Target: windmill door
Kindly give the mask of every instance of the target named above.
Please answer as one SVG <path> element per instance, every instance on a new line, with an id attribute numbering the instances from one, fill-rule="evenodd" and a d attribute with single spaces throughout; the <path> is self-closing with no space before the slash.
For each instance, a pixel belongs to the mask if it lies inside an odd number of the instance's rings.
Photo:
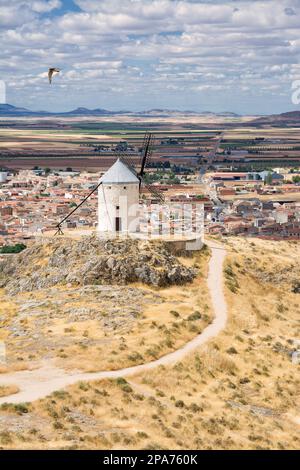
<path id="1" fill-rule="evenodd" d="M 121 230 L 121 219 L 120 217 L 116 217 L 115 222 L 115 228 L 116 232 L 120 232 Z"/>

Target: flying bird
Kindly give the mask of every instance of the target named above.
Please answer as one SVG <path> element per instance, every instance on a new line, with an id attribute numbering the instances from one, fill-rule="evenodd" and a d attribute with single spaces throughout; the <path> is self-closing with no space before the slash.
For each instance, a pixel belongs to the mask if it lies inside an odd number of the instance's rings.
<path id="1" fill-rule="evenodd" d="M 51 85 L 52 81 L 52 77 L 54 73 L 59 73 L 60 71 L 60 69 L 58 68 L 49 68 L 48 73 L 49 82 Z"/>

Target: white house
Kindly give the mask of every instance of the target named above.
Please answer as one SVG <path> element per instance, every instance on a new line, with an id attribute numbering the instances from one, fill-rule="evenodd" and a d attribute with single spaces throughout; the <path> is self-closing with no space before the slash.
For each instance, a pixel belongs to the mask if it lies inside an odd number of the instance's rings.
<path id="1" fill-rule="evenodd" d="M 104 174 L 100 180 L 101 184 L 98 190 L 98 233 L 109 232 L 116 232 L 135 233 L 139 231 L 139 188 L 140 182 L 134 171 L 129 168 L 121 159 L 118 159 L 110 169 Z"/>
<path id="2" fill-rule="evenodd" d="M 0 172 L 0 183 L 5 183 L 7 180 L 7 176 L 8 176 L 6 172 Z"/>

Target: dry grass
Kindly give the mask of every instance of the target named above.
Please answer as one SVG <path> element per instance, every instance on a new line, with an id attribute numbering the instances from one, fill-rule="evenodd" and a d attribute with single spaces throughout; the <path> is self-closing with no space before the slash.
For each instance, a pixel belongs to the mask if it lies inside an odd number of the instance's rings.
<path id="1" fill-rule="evenodd" d="M 122 289 L 119 294 L 120 300 L 116 298 L 103 300 L 101 296 L 93 293 L 83 293 L 65 286 L 58 287 L 52 292 L 47 289 L 28 293 L 21 293 L 13 298 L 7 298 L 2 290 L 2 299 L 1 308 L 5 333 L 2 339 L 5 340 L 8 363 L 3 373 L 10 369 L 15 370 L 25 364 L 29 368 L 38 366 L 39 361 L 54 359 L 55 365 L 65 369 L 88 371 L 113 370 L 148 362 L 179 348 L 202 331 L 212 320 L 212 311 L 206 282 L 209 254 L 209 250 L 204 250 L 190 258 L 180 258 L 185 264 L 197 266 L 200 274 L 188 288 L 176 286 L 162 289 L 152 288 L 139 284 L 130 285 L 136 291 L 129 295 L 125 306 L 121 303 Z M 72 316 L 72 312 L 86 310 L 98 313 L 94 319 L 87 314 L 84 319 Z M 23 306 L 35 304 L 24 312 Z M 136 296 L 141 291 L 140 297 Z"/>
<path id="2" fill-rule="evenodd" d="M 31 405 L 28 410 L 36 428 L 35 432 L 25 428 L 21 438 L 11 433 L 4 448 L 121 449 L 298 449 L 300 441 L 300 428 L 297 419 L 300 415 L 299 402 L 300 381 L 297 366 L 291 363 L 290 353 L 293 349 L 293 341 L 300 337 L 299 312 L 299 294 L 292 293 L 289 283 L 293 279 L 288 276 L 285 283 L 268 283 L 268 277 L 295 261 L 300 254 L 300 244 L 283 242 L 237 239 L 227 240 L 228 258 L 224 267 L 225 288 L 229 311 L 229 322 L 223 333 L 198 351 L 174 366 L 161 367 L 128 380 L 121 379 L 87 383 L 79 383 Z M 14 412 L 25 427 L 21 410 L 10 410 L 10 416 Z M 2 410 L 0 416 L 8 416 L 8 411 Z"/>
<path id="3" fill-rule="evenodd" d="M 4 397 L 10 395 L 15 394 L 19 392 L 19 387 L 15 385 L 8 385 L 6 386 L 0 386 L 0 397 Z"/>

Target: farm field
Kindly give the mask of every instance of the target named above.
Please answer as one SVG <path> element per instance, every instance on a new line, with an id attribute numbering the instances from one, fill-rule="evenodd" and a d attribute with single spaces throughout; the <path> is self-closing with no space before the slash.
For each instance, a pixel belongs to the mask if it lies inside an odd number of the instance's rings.
<path id="1" fill-rule="evenodd" d="M 147 127 L 129 123 L 120 126 L 117 122 L 108 124 L 95 121 L 88 123 L 83 120 L 78 122 L 57 120 L 46 123 L 26 121 L 7 122 L 5 127 L 3 121 L 0 136 L 0 166 L 15 169 L 29 169 L 35 166 L 63 169 L 69 167 L 79 170 L 85 168 L 97 171 L 107 169 L 113 162 L 118 154 L 118 144 L 126 142 L 128 154 L 136 165 L 140 158 L 140 150 L 143 144 L 144 134 L 147 129 L 151 130 L 155 135 L 152 161 L 160 161 L 173 160 L 179 163 L 186 162 L 192 165 L 200 159 L 208 155 L 214 146 L 216 137 L 220 134 L 218 130 L 193 129 L 192 127 L 172 124 L 167 125 L 153 122 Z"/>
<path id="2" fill-rule="evenodd" d="M 300 161 L 300 128 L 237 127 L 234 118 L 231 123 L 205 122 L 181 121 L 172 119 L 164 120 L 156 117 L 132 120 L 124 116 L 122 121 L 119 117 L 113 118 L 87 118 L 9 119 L 0 121 L 0 166 L 15 169 L 29 169 L 35 166 L 63 169 L 67 167 L 78 169 L 87 168 L 92 171 L 106 170 L 112 164 L 119 152 L 123 150 L 118 144 L 126 142 L 126 150 L 133 162 L 137 164 L 140 158 L 140 151 L 146 129 L 155 134 L 152 161 L 157 162 L 170 161 L 174 163 L 196 166 L 205 160 L 214 148 L 216 140 L 222 131 L 223 138 L 218 151 L 218 162 L 228 166 L 233 164 L 242 168 L 251 165 L 256 168 L 267 166 L 281 165 L 292 166 Z"/>
<path id="3" fill-rule="evenodd" d="M 300 191 L 298 192 L 290 192 L 286 194 L 279 194 L 263 195 L 255 193 L 242 194 L 238 193 L 236 195 L 232 196 L 222 196 L 222 201 L 226 201 L 226 202 L 230 201 L 239 200 L 245 199 L 243 200 L 249 200 L 250 198 L 254 198 L 258 199 L 262 201 L 273 201 L 275 200 L 279 202 L 300 202 Z"/>
<path id="4" fill-rule="evenodd" d="M 226 130 L 219 151 L 219 162 L 223 161 L 228 164 L 233 163 L 241 168 L 251 165 L 253 168 L 281 166 L 290 166 L 297 165 L 300 160 L 300 133 L 299 128 L 268 128 L 250 128 Z"/>

